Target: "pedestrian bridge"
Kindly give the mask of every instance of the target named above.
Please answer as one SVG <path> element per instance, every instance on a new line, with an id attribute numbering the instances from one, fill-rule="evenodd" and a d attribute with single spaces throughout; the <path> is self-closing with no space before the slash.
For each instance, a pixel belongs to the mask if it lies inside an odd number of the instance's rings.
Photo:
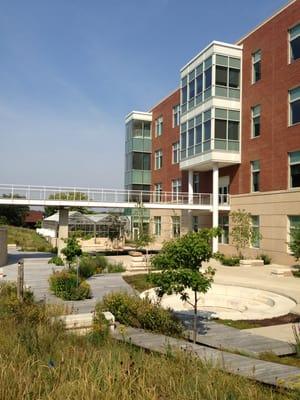
<path id="1" fill-rule="evenodd" d="M 116 208 L 135 208 L 142 205 L 146 209 L 198 210 L 200 210 L 212 212 L 213 204 L 213 197 L 211 193 L 197 193 L 191 194 L 184 192 L 167 192 L 139 191 L 133 190 L 111 189 L 71 187 L 34 186 L 27 185 L 0 184 L 0 204 L 11 205 L 45 206 L 66 207 Z M 229 200 L 229 195 L 219 195 L 219 210 L 230 211 Z"/>

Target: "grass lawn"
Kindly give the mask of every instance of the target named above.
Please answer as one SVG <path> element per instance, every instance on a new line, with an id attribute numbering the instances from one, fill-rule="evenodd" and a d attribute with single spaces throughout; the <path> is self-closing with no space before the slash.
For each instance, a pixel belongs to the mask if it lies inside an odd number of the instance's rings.
<path id="1" fill-rule="evenodd" d="M 147 278 L 148 274 L 138 274 L 134 275 L 124 275 L 123 278 L 126 282 L 136 290 L 139 292 L 142 292 L 153 287 L 153 284 L 147 281 Z"/>
<path id="2" fill-rule="evenodd" d="M 20 246 L 23 251 L 40 251 L 49 252 L 52 250 L 52 246 L 46 241 L 46 239 L 36 233 L 35 230 L 20 227 L 8 226 L 8 244 L 15 244 L 18 246 Z"/>
<path id="3" fill-rule="evenodd" d="M 262 327 L 279 325 L 289 323 L 299 323 L 300 321 L 300 316 L 295 314 L 290 313 L 282 316 L 267 319 L 257 320 L 236 320 L 238 321 L 228 320 L 216 319 L 215 322 L 223 324 L 234 328 L 241 329 L 248 329 Z"/>
<path id="4" fill-rule="evenodd" d="M 51 322 L 49 318 L 51 309 L 28 301 L 21 304 L 17 302 L 14 292 L 2 290 L 0 285 L 0 346 L 1 350 L 0 365 L 1 376 L 0 399 L 11 400 L 22 399 L 81 400 L 113 400 L 117 399 L 128 400 L 202 400 L 294 400 L 299 399 L 299 392 L 276 392 L 271 388 L 263 386 L 249 380 L 218 371 L 192 357 L 188 354 L 171 352 L 166 356 L 143 351 L 129 344 L 118 343 L 112 339 L 102 337 L 99 332 L 85 336 L 78 336 L 66 332 L 61 324 Z"/>

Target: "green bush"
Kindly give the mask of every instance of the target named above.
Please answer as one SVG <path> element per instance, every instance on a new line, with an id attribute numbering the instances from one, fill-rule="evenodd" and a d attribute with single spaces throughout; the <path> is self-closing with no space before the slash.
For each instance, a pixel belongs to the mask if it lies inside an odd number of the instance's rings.
<path id="1" fill-rule="evenodd" d="M 57 266 L 64 266 L 64 262 L 61 257 L 57 256 L 55 256 L 51 258 L 48 262 L 48 264 L 55 264 Z"/>
<path id="2" fill-rule="evenodd" d="M 215 252 L 212 257 L 217 260 L 221 262 L 222 262 L 223 258 L 224 260 L 225 255 L 223 253 L 219 252 Z"/>
<path id="3" fill-rule="evenodd" d="M 118 293 L 111 293 L 105 296 L 102 301 L 96 305 L 96 316 L 103 311 L 110 311 L 115 316 L 116 320 L 125 325 L 140 328 L 167 335 L 174 336 L 179 336 L 182 334 L 183 330 L 182 324 L 173 316 L 170 310 L 163 309 L 160 305 L 151 303 L 149 299 L 142 299 L 136 296 L 120 292 Z"/>
<path id="4" fill-rule="evenodd" d="M 96 274 L 102 273 L 107 267 L 107 261 L 105 257 L 103 256 L 99 256 L 93 257 L 89 255 L 85 255 L 80 258 L 79 271 L 79 273 L 82 278 L 88 278 Z"/>
<path id="5" fill-rule="evenodd" d="M 259 257 L 259 259 L 263 260 L 264 261 L 264 265 L 268 265 L 271 264 L 272 259 L 271 258 L 269 255 L 265 254 L 261 254 Z"/>
<path id="6" fill-rule="evenodd" d="M 79 281 L 79 285 L 77 287 L 77 276 L 72 272 L 66 270 L 54 272 L 49 279 L 50 287 L 51 291 L 58 297 L 62 298 L 64 300 L 80 300 L 84 299 L 91 298 L 91 293 L 89 284 L 85 281 Z"/>
<path id="7" fill-rule="evenodd" d="M 230 256 L 228 257 L 224 256 L 221 261 L 224 266 L 235 266 L 239 265 L 240 261 L 240 257 L 234 256 Z"/>
<path id="8" fill-rule="evenodd" d="M 125 269 L 122 263 L 109 263 L 107 266 L 107 272 L 110 273 L 117 273 L 124 272 L 125 270 Z"/>

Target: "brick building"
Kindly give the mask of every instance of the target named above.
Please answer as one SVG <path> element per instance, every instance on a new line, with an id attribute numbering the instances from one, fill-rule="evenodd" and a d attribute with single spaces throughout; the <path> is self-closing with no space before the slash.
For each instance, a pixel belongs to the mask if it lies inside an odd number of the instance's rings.
<path id="1" fill-rule="evenodd" d="M 152 188 L 155 192 L 166 191 L 177 192 L 202 193 L 212 193 L 212 212 L 198 211 L 176 213 L 151 211 L 152 228 L 159 242 L 181 233 L 206 226 L 222 226 L 224 234 L 213 243 L 213 248 L 229 254 L 235 251 L 230 244 L 230 220 L 228 212 L 218 210 L 221 204 L 230 204 L 230 210 L 244 209 L 251 213 L 253 225 L 263 237 L 251 245 L 247 251 L 252 256 L 263 253 L 269 254 L 274 262 L 293 263 L 287 245 L 290 230 L 300 222 L 300 0 L 292 0 L 285 6 L 235 44 L 212 42 L 180 70 L 180 88 L 152 108 Z"/>

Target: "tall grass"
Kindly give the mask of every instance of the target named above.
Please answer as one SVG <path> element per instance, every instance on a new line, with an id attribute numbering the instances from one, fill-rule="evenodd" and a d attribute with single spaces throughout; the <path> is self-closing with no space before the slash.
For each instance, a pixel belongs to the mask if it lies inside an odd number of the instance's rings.
<path id="1" fill-rule="evenodd" d="M 46 241 L 46 239 L 36 233 L 34 230 L 25 228 L 18 227 L 8 226 L 8 244 L 15 244 L 21 247 L 22 250 L 27 251 L 40 251 L 51 252 L 53 247 Z"/>
<path id="2" fill-rule="evenodd" d="M 296 394 L 288 393 L 280 394 L 244 379 L 225 374 L 210 367 L 185 354 L 171 354 L 162 356 L 145 352 L 127 344 L 121 344 L 109 339 L 104 340 L 95 334 L 87 336 L 78 336 L 67 334 L 60 323 L 51 323 L 48 307 L 35 305 L 30 299 L 23 304 L 16 304 L 14 291 L 10 291 L 6 304 L 13 303 L 12 312 L 8 310 L 0 320 L 0 399 L 11 400 L 47 399 L 56 400 L 105 400 L 169 400 L 201 400 L 252 400 L 271 399 L 276 400 L 297 399 Z M 0 291 L 0 304 L 7 294 Z"/>

